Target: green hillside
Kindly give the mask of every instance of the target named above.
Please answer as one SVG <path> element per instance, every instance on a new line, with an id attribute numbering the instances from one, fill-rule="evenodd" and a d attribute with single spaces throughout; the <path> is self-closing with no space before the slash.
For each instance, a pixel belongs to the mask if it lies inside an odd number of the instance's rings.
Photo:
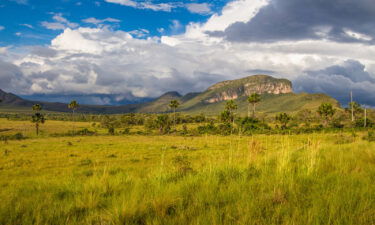
<path id="1" fill-rule="evenodd" d="M 257 112 L 265 113 L 270 114 L 274 114 L 280 112 L 295 113 L 301 110 L 305 109 L 309 109 L 314 110 L 318 108 L 321 103 L 326 102 L 331 103 L 338 107 L 339 105 L 338 101 L 326 95 L 322 94 L 311 94 L 303 93 L 299 94 L 292 93 L 288 94 L 282 94 L 278 95 L 272 94 L 267 94 L 261 95 L 261 102 L 257 106 Z M 190 113 L 195 114 L 204 113 L 208 115 L 216 115 L 224 109 L 226 101 L 215 103 L 209 104 L 202 102 L 198 103 L 193 106 L 188 107 L 184 104 L 182 105 L 181 110 Z M 248 104 L 245 96 L 244 96 L 234 100 L 238 106 L 237 112 L 241 115 L 247 115 Z M 191 104 L 191 101 L 186 103 Z"/>

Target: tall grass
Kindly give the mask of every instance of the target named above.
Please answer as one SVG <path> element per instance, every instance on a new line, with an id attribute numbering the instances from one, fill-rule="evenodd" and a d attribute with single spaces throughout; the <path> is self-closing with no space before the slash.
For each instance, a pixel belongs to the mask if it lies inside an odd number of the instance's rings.
<path id="1" fill-rule="evenodd" d="M 332 134 L 280 136 L 222 137 L 215 136 L 195 137 L 132 136 L 116 137 L 75 137 L 32 139 L 10 142 L 1 146 L 0 169 L 0 224 L 195 224 L 335 224 L 339 225 L 352 224 L 375 224 L 375 143 L 364 140 L 359 136 L 350 143 L 341 144 L 337 140 L 343 137 Z"/>

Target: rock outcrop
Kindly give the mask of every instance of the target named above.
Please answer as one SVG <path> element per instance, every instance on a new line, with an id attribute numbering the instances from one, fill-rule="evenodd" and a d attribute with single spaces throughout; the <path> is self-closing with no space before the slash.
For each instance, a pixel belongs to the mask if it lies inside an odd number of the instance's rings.
<path id="1" fill-rule="evenodd" d="M 266 75 L 256 75 L 236 80 L 225 81 L 218 83 L 212 86 L 207 89 L 208 94 L 208 98 L 206 98 L 205 102 L 212 103 L 229 100 L 236 99 L 243 96 L 248 96 L 253 93 L 264 94 L 283 94 L 292 93 L 292 84 L 289 80 L 283 79 L 279 79 Z"/>

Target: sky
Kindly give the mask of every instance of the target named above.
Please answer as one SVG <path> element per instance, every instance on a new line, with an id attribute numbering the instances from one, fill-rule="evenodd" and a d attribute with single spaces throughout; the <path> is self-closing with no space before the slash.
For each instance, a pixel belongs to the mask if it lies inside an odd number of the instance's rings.
<path id="1" fill-rule="evenodd" d="M 0 0 L 0 89 L 22 95 L 36 95 L 41 94 L 60 95 L 69 94 L 82 95 L 99 94 L 130 95 L 136 97 L 156 97 L 168 91 L 177 91 L 183 94 L 203 91 L 215 82 L 239 78 L 260 73 L 290 79 L 296 92 L 325 93 L 345 104 L 349 101 L 349 92 L 353 91 L 355 101 L 368 106 L 375 107 L 375 5 L 372 0 L 179 0 L 172 1 L 142 0 L 58 0 L 51 1 L 30 0 Z"/>

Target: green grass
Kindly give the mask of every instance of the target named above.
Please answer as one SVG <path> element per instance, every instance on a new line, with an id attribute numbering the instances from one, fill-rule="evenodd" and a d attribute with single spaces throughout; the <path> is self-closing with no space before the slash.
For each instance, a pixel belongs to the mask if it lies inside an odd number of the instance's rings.
<path id="1" fill-rule="evenodd" d="M 0 144 L 0 224 L 202 224 L 335 224 L 339 225 L 352 224 L 375 224 L 375 142 L 369 142 L 362 139 L 365 134 L 359 133 L 357 137 L 344 133 L 340 135 L 336 134 L 284 135 L 243 137 L 233 136 L 229 137 L 215 136 L 191 137 L 163 136 L 115 136 L 65 137 L 57 138 L 46 136 Z M 61 125 L 59 121 L 48 127 L 41 127 L 50 132 L 61 132 L 68 128 L 57 128 Z M 17 126 L 15 122 L 8 122 L 7 127 Z"/>

